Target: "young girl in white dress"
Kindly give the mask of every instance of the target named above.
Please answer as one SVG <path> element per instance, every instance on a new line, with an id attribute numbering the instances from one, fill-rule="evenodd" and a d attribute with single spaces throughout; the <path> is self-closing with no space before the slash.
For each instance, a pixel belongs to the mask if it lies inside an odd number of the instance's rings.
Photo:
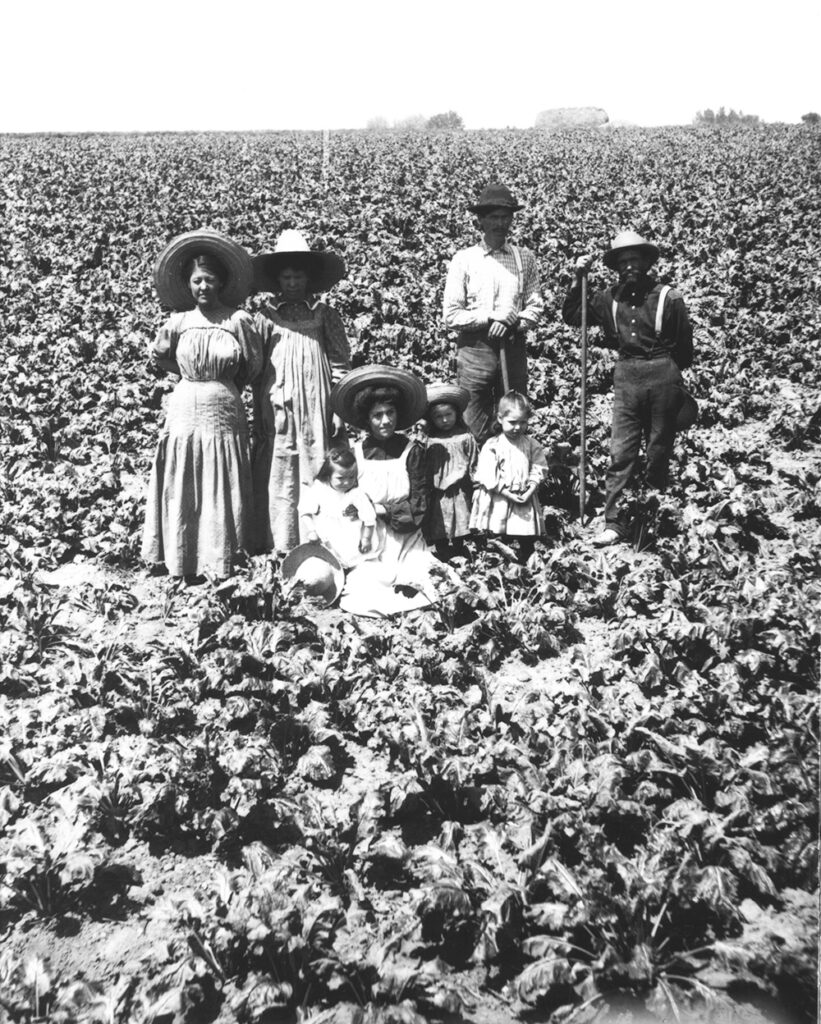
<path id="1" fill-rule="evenodd" d="M 536 538 L 544 533 L 542 510 L 537 495 L 538 486 L 547 474 L 548 468 L 544 449 L 526 433 L 533 410 L 526 397 L 519 392 L 509 391 L 499 402 L 497 419 L 502 432 L 486 441 L 479 454 L 470 524 L 472 529 L 502 537 L 517 538 L 522 561 L 532 553 Z"/>
<path id="2" fill-rule="evenodd" d="M 344 568 L 348 569 L 364 561 L 378 558 L 385 536 L 375 537 L 377 519 L 373 503 L 359 485 L 356 456 L 348 447 L 338 446 L 329 450 L 313 484 L 302 492 L 299 503 L 300 529 L 306 541 L 320 541 L 334 552 Z"/>

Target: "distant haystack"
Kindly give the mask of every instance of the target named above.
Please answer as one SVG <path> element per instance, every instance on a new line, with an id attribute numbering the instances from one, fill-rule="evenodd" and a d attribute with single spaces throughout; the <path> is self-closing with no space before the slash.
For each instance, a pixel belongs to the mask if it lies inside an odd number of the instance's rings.
<path id="1" fill-rule="evenodd" d="M 571 108 L 554 108 L 540 112 L 536 118 L 535 127 L 545 129 L 580 126 L 589 127 L 599 127 L 608 123 L 609 119 L 608 115 L 604 109 L 595 107 L 575 107 Z"/>

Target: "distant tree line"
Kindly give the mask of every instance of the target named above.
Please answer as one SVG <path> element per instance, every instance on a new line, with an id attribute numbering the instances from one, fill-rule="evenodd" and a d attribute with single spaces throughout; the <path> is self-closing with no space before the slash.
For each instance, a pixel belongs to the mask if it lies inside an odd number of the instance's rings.
<path id="1" fill-rule="evenodd" d="M 609 116 L 603 108 L 587 106 L 585 107 L 568 107 L 547 109 L 538 113 L 535 122 L 535 128 L 540 129 L 548 129 L 570 127 L 601 127 L 609 122 Z"/>
<path id="2" fill-rule="evenodd" d="M 366 130 L 377 131 L 397 130 L 402 131 L 451 131 L 464 129 L 463 118 L 456 112 L 452 110 L 427 117 L 418 113 L 390 123 L 384 116 L 372 117 L 366 124 Z M 602 125 L 609 121 L 606 111 L 600 108 L 585 107 L 581 108 L 558 108 L 541 112 L 536 118 L 536 128 L 543 128 L 573 125 Z M 758 125 L 763 123 L 758 115 L 745 114 L 732 108 L 727 110 L 722 106 L 716 112 L 709 108 L 696 112 L 694 119 L 696 125 Z M 821 114 L 809 111 L 800 118 L 806 125 L 818 125 L 821 121 Z"/>
<path id="3" fill-rule="evenodd" d="M 728 112 L 722 105 L 716 112 L 709 108 L 697 112 L 693 122 L 698 125 L 704 124 L 721 126 L 742 124 L 751 125 L 757 125 L 761 123 L 761 119 L 758 115 L 745 114 L 741 111 L 736 112 L 732 107 Z"/>
<path id="4" fill-rule="evenodd" d="M 413 131 L 448 131 L 465 129 L 462 117 L 456 112 L 451 110 L 446 112 L 438 113 L 428 118 L 420 114 L 395 121 L 391 125 L 385 117 L 373 117 L 366 123 L 366 129 L 374 131 L 396 130 Z"/>

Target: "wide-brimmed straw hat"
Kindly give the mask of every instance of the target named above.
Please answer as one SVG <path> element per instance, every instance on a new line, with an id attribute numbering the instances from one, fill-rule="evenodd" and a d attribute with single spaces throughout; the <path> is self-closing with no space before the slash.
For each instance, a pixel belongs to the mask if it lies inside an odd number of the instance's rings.
<path id="1" fill-rule="evenodd" d="M 371 364 L 349 371 L 333 388 L 330 395 L 332 409 L 344 422 L 366 429 L 367 425 L 360 422 L 355 405 L 356 399 L 363 389 L 371 387 L 378 388 L 386 387 L 395 388 L 401 395 L 400 406 L 397 410 L 397 429 L 405 429 L 411 426 L 424 415 L 427 405 L 425 386 L 417 376 L 409 371 L 380 364 Z"/>
<path id="2" fill-rule="evenodd" d="M 698 414 L 698 406 L 696 400 L 690 392 L 682 386 L 681 391 L 683 394 L 683 401 L 677 413 L 676 428 L 677 431 L 684 431 L 690 428 L 697 422 Z"/>
<path id="3" fill-rule="evenodd" d="M 659 248 L 648 241 L 634 231 L 627 230 L 621 232 L 613 239 L 610 250 L 605 253 L 603 261 L 608 268 L 616 270 L 616 259 L 619 253 L 627 249 L 637 249 L 650 259 L 651 264 L 657 260 L 659 255 Z"/>
<path id="4" fill-rule="evenodd" d="M 181 311 L 193 309 L 196 304 L 185 276 L 188 265 L 195 256 L 205 255 L 214 256 L 225 269 L 227 277 L 220 292 L 220 301 L 233 308 L 239 305 L 250 295 L 253 279 L 253 271 L 250 254 L 241 246 L 212 229 L 202 228 L 175 237 L 160 254 L 154 266 L 154 278 L 156 290 L 163 305 L 172 309 Z"/>
<path id="5" fill-rule="evenodd" d="M 523 205 L 517 202 L 508 188 L 501 184 L 495 183 L 489 185 L 484 189 L 475 203 L 467 207 L 469 211 L 479 214 L 495 208 L 507 208 L 514 212 L 523 209 Z"/>
<path id="6" fill-rule="evenodd" d="M 303 267 L 308 275 L 311 290 L 315 292 L 325 292 L 347 275 L 345 264 L 341 257 L 332 252 L 311 250 L 304 236 L 298 230 L 286 229 L 278 238 L 273 252 L 253 256 L 254 280 L 255 291 L 275 292 L 279 290 L 279 275 L 292 264 Z"/>
<path id="7" fill-rule="evenodd" d="M 463 414 L 467 406 L 470 398 L 469 390 L 456 384 L 440 383 L 435 383 L 428 386 L 426 390 L 428 413 L 433 405 L 443 403 L 453 404 Z"/>
<path id="8" fill-rule="evenodd" d="M 319 542 L 307 542 L 297 546 L 282 560 L 281 571 L 284 579 L 294 586 L 300 582 L 308 594 L 322 599 L 330 606 L 337 600 L 344 583 L 344 571 L 338 559 L 329 549 Z"/>

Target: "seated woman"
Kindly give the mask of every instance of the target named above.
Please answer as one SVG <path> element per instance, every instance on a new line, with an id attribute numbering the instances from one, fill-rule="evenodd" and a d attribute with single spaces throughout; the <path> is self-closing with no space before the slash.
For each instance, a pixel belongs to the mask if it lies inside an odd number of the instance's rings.
<path id="1" fill-rule="evenodd" d="M 359 484 L 376 507 L 379 558 L 357 566 L 349 573 L 340 601 L 340 608 L 359 615 L 385 616 L 428 606 L 438 600 L 436 580 L 450 575 L 428 549 L 421 530 L 431 494 L 423 447 L 396 430 L 410 427 L 425 413 L 426 389 L 412 372 L 374 364 L 349 372 L 334 388 L 331 395 L 332 410 L 346 422 L 365 431 L 364 437 L 354 444 Z"/>

